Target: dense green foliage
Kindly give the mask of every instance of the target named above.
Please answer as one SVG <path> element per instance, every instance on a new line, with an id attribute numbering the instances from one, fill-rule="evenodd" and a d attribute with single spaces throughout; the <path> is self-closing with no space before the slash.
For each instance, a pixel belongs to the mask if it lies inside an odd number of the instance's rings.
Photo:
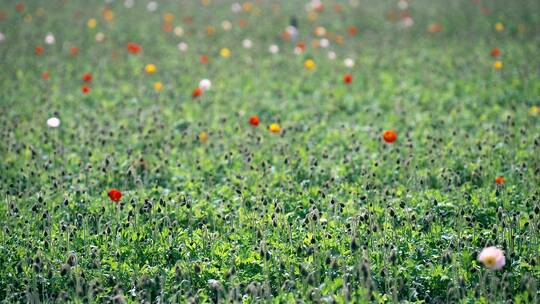
<path id="1" fill-rule="evenodd" d="M 228 1 L 165 1 L 149 12 L 148 1 L 136 1 L 131 9 L 122 1 L 51 1 L 0 2 L 0 120 L 2 139 L 0 143 L 0 300 L 7 302 L 212 302 L 387 302 L 539 303 L 540 299 L 540 191 L 540 70 L 539 1 L 446 1 L 416 0 L 396 7 L 396 1 L 323 1 L 324 9 L 306 9 L 303 1 L 257 1 L 236 5 Z M 488 245 L 504 249 L 506 264 L 501 270 L 490 270 L 477 260 L 479 252 Z M 282 35 L 294 15 L 300 32 L 295 42 Z M 195 99 L 191 93 L 207 77 L 213 86 Z M 399 138 L 392 144 L 381 140 L 383 130 L 394 130 Z M 116 204 L 106 194 L 115 187 L 124 195 Z M 135 42 L 143 49 L 137 55 L 126 50 L 127 42 Z M 58 128 L 46 126 L 50 116 L 61 120 Z M 279 123 L 281 132 L 268 132 L 270 123 Z M 248 123 L 251 115 L 261 118 L 258 127 Z M 156 65 L 156 73 L 145 73 L 146 64 Z M 313 70 L 303 67 L 308 58 L 315 62 Z M 55 37 L 52 45 L 43 40 L 49 32 Z M 243 39 L 251 39 L 253 48 L 243 48 Z M 268 51 L 273 43 L 280 48 L 275 55 Z M 353 76 L 350 85 L 343 82 L 345 73 Z M 298 42 L 304 42 L 306 49 L 293 51 Z M 354 59 L 354 66 L 345 66 L 345 58 Z M 208 63 L 200 64 L 202 54 L 208 56 Z M 92 81 L 82 79 L 84 73 L 91 73 Z M 189 47 L 179 51 L 181 41 Z M 493 47 L 501 52 L 492 57 Z"/>

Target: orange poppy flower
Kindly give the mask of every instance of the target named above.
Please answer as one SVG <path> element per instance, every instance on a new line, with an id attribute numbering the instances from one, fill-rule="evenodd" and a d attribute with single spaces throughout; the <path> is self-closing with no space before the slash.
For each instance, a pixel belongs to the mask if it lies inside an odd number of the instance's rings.
<path id="1" fill-rule="evenodd" d="M 206 55 L 201 55 L 200 58 L 200 62 L 201 64 L 205 64 L 208 63 L 209 59 L 210 58 Z"/>
<path id="2" fill-rule="evenodd" d="M 358 32 L 358 28 L 352 25 L 348 27 L 348 32 L 350 36 L 355 36 Z"/>
<path id="3" fill-rule="evenodd" d="M 500 49 L 498 48 L 493 48 L 491 51 L 491 55 L 492 57 L 496 57 L 500 56 Z"/>
<path id="4" fill-rule="evenodd" d="M 394 131 L 390 130 L 386 130 L 388 131 L 384 131 L 383 136 L 383 140 L 388 143 L 392 143 L 396 141 L 397 139 L 397 135 Z"/>
<path id="5" fill-rule="evenodd" d="M 128 42 L 127 44 L 127 48 L 129 53 L 136 54 L 140 53 L 142 49 L 140 45 L 136 43 L 132 42 Z"/>
<path id="6" fill-rule="evenodd" d="M 78 53 L 78 48 L 76 47 L 71 47 L 70 49 L 70 53 L 72 56 L 76 56 Z"/>
<path id="7" fill-rule="evenodd" d="M 501 176 L 497 176 L 495 179 L 495 183 L 498 184 L 503 184 L 505 182 L 505 178 Z"/>
<path id="8" fill-rule="evenodd" d="M 48 71 L 44 71 L 41 75 L 42 79 L 47 80 L 49 79 L 49 75 L 50 76 Z"/>
<path id="9" fill-rule="evenodd" d="M 249 123 L 253 126 L 258 126 L 260 121 L 259 122 L 259 117 L 256 115 L 254 115 L 249 118 Z"/>
<path id="10" fill-rule="evenodd" d="M 198 87 L 194 89 L 192 93 L 192 97 L 195 98 L 201 96 L 203 92 L 203 89 L 199 87 Z"/>
<path id="11" fill-rule="evenodd" d="M 346 84 L 350 84 L 352 82 L 353 78 L 351 74 L 345 74 L 343 78 L 344 83 Z"/>
<path id="12" fill-rule="evenodd" d="M 35 47 L 35 54 L 37 55 L 41 55 L 44 51 L 44 47 L 41 45 L 39 45 Z"/>

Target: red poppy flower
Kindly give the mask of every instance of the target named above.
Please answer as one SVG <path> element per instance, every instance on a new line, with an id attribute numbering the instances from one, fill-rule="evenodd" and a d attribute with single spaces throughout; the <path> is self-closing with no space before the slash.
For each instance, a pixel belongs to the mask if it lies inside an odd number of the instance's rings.
<path id="1" fill-rule="evenodd" d="M 38 55 L 42 54 L 44 51 L 44 47 L 41 45 L 39 45 L 35 47 L 35 54 Z"/>
<path id="2" fill-rule="evenodd" d="M 133 53 L 131 54 L 136 54 L 140 53 L 142 49 L 140 45 L 136 43 L 132 42 L 128 42 L 127 45 L 128 52 Z"/>
<path id="3" fill-rule="evenodd" d="M 503 184 L 505 182 L 505 178 L 501 176 L 497 176 L 495 179 L 496 184 Z"/>
<path id="4" fill-rule="evenodd" d="M 208 63 L 209 59 L 207 55 L 201 55 L 200 58 L 200 63 L 203 64 L 204 64 Z"/>
<path id="5" fill-rule="evenodd" d="M 296 46 L 297 47 L 303 51 L 304 51 L 306 47 L 304 42 L 298 42 Z"/>
<path id="6" fill-rule="evenodd" d="M 358 28 L 354 26 L 349 26 L 348 31 L 349 35 L 353 36 L 357 34 L 358 32 Z"/>
<path id="7" fill-rule="evenodd" d="M 259 122 L 259 117 L 256 115 L 254 115 L 249 118 L 249 123 L 253 126 L 258 126 L 260 121 Z"/>
<path id="8" fill-rule="evenodd" d="M 498 48 L 493 48 L 491 51 L 491 56 L 494 57 L 498 57 L 500 54 L 500 49 Z"/>
<path id="9" fill-rule="evenodd" d="M 92 77 L 91 73 L 87 73 L 83 74 L 83 80 L 86 82 L 90 82 L 92 81 Z"/>
<path id="10" fill-rule="evenodd" d="M 50 75 L 49 76 L 49 72 L 48 71 L 44 71 L 41 76 L 43 76 L 41 77 L 45 80 L 48 80 Z"/>
<path id="11" fill-rule="evenodd" d="M 121 199 L 122 195 L 122 193 L 117 189 L 111 189 L 108 193 L 108 195 L 111 201 L 116 202 L 117 202 Z"/>
<path id="12" fill-rule="evenodd" d="M 192 98 L 193 97 L 195 98 L 200 96 L 201 94 L 202 96 L 203 90 L 203 89 L 199 87 L 197 87 L 197 88 L 193 90 L 192 94 Z"/>
<path id="13" fill-rule="evenodd" d="M 89 93 L 90 89 L 87 85 L 83 85 L 81 90 L 83 94 L 85 94 Z"/>
<path id="14" fill-rule="evenodd" d="M 20 13 L 22 13 L 25 9 L 25 4 L 23 3 L 18 3 L 16 6 L 16 11 Z"/>
<path id="15" fill-rule="evenodd" d="M 397 135 L 394 131 L 390 130 L 388 130 L 383 133 L 383 140 L 388 143 L 392 143 L 397 140 Z"/>
<path id="16" fill-rule="evenodd" d="M 70 53 L 72 56 L 76 56 L 78 53 L 78 48 L 76 47 L 71 47 L 70 49 Z"/>
<path id="17" fill-rule="evenodd" d="M 352 82 L 353 78 L 351 74 L 345 74 L 343 78 L 344 83 L 346 84 L 350 84 Z"/>

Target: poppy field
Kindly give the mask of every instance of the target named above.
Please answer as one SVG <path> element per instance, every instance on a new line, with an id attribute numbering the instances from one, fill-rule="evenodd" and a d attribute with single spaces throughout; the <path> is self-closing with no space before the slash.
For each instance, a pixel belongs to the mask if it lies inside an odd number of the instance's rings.
<path id="1" fill-rule="evenodd" d="M 0 1 L 0 193 L 0 303 L 534 303 L 540 303 L 540 2 L 533 0 L 425 0 L 183 1 L 123 0 L 89 1 L 62 0 L 38 1 Z"/>

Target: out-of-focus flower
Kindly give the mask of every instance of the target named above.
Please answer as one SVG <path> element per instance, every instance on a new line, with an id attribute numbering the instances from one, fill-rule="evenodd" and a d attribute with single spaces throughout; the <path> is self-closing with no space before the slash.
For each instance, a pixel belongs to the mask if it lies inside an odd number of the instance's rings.
<path id="1" fill-rule="evenodd" d="M 500 56 L 500 49 L 498 48 L 493 48 L 491 51 L 491 55 L 492 57 L 496 57 Z"/>
<path id="2" fill-rule="evenodd" d="M 248 49 L 252 48 L 253 43 L 252 42 L 250 39 L 244 39 L 242 43 L 244 48 Z"/>
<path id="3" fill-rule="evenodd" d="M 504 267 L 505 263 L 505 259 L 504 252 L 500 249 L 496 247 L 492 246 L 483 249 L 479 255 L 478 260 L 484 264 L 488 268 L 492 270 L 498 270 Z"/>
<path id="4" fill-rule="evenodd" d="M 504 30 L 504 26 L 503 23 L 499 22 L 498 21 L 495 25 L 495 30 L 498 32 L 502 32 Z"/>
<path id="5" fill-rule="evenodd" d="M 258 126 L 260 121 L 259 122 L 259 117 L 256 115 L 251 115 L 249 119 L 249 123 L 253 126 Z"/>
<path id="6" fill-rule="evenodd" d="M 502 69 L 503 65 L 503 62 L 499 60 L 498 60 L 494 62 L 493 67 L 497 70 L 498 70 Z"/>
<path id="7" fill-rule="evenodd" d="M 533 116 L 538 115 L 540 112 L 540 107 L 538 106 L 532 106 L 529 111 L 529 114 Z"/>
<path id="8" fill-rule="evenodd" d="M 151 12 L 152 12 L 156 11 L 158 7 L 158 3 L 155 1 L 150 1 L 147 5 L 147 10 Z"/>
<path id="9" fill-rule="evenodd" d="M 345 59 L 344 60 L 344 65 L 349 68 L 350 68 L 354 67 L 355 63 L 355 61 L 351 58 L 347 58 Z"/>
<path id="10" fill-rule="evenodd" d="M 0 42 L 6 41 L 5 40 L 6 38 L 4 34 L 0 32 Z"/>
<path id="11" fill-rule="evenodd" d="M 230 57 L 231 53 L 229 49 L 227 48 L 222 48 L 220 51 L 220 55 L 221 57 L 226 58 Z"/>
<path id="12" fill-rule="evenodd" d="M 178 47 L 179 50 L 183 52 L 184 52 L 188 50 L 188 44 L 184 42 L 180 42 L 177 47 Z"/>
<path id="13" fill-rule="evenodd" d="M 78 48 L 76 47 L 72 47 L 71 46 L 70 51 L 71 56 L 76 56 L 78 53 Z"/>
<path id="14" fill-rule="evenodd" d="M 154 89 L 159 92 L 160 91 L 162 90 L 163 86 L 164 85 L 160 82 L 155 82 L 154 85 Z"/>
<path id="15" fill-rule="evenodd" d="M 388 131 L 384 131 L 383 136 L 383 140 L 388 143 L 392 143 L 396 141 L 397 139 L 397 135 L 394 131 L 390 130 L 386 130 Z"/>
<path id="16" fill-rule="evenodd" d="M 203 131 L 202 130 L 199 134 L 199 139 L 201 143 L 205 143 L 208 140 L 209 136 L 207 132 Z"/>
<path id="17" fill-rule="evenodd" d="M 111 201 L 116 202 L 120 201 L 120 200 L 122 196 L 122 192 L 121 194 L 120 190 L 116 189 L 112 188 L 114 189 L 109 190 L 108 195 Z"/>
<path id="18" fill-rule="evenodd" d="M 84 73 L 82 79 L 83 77 L 83 81 L 87 82 L 91 82 L 92 80 L 92 74 L 90 73 Z"/>
<path id="19" fill-rule="evenodd" d="M 269 127 L 269 131 L 272 133 L 278 133 L 282 130 L 281 129 L 280 125 L 276 123 L 271 123 Z"/>
<path id="20" fill-rule="evenodd" d="M 81 89 L 82 93 L 84 94 L 88 94 L 90 92 L 90 88 L 86 85 L 83 85 Z"/>
<path id="21" fill-rule="evenodd" d="M 345 74 L 343 78 L 344 83 L 346 84 L 350 84 L 352 82 L 353 78 L 351 74 Z"/>
<path id="22" fill-rule="evenodd" d="M 59 127 L 60 123 L 60 119 L 56 117 L 52 117 L 47 120 L 47 125 L 52 128 L 55 128 Z"/>
<path id="23" fill-rule="evenodd" d="M 35 47 L 35 54 L 37 55 L 41 55 L 44 51 L 44 47 L 41 45 L 39 45 Z"/>
<path id="24" fill-rule="evenodd" d="M 497 176 L 495 179 L 495 183 L 498 184 L 503 184 L 505 182 L 505 178 L 502 176 Z"/>
<path id="25" fill-rule="evenodd" d="M 91 19 L 88 19 L 87 23 L 87 27 L 90 29 L 94 29 L 97 25 L 97 20 L 93 18 L 89 18 Z"/>
<path id="26" fill-rule="evenodd" d="M 199 87 L 204 90 L 209 90 L 211 87 L 211 81 L 208 79 L 202 79 L 199 83 Z"/>
<path id="27" fill-rule="evenodd" d="M 314 61 L 311 59 L 306 59 L 304 63 L 304 67 L 309 70 L 310 70 L 314 69 L 316 65 Z"/>
<path id="28" fill-rule="evenodd" d="M 174 33 L 177 37 L 181 37 L 184 33 L 184 31 L 182 27 L 178 26 L 174 28 Z"/>
<path id="29" fill-rule="evenodd" d="M 195 98 L 201 96 L 203 92 L 203 89 L 199 87 L 198 87 L 194 89 L 192 93 L 192 97 Z"/>
<path id="30" fill-rule="evenodd" d="M 335 52 L 331 51 L 329 51 L 327 55 L 328 57 L 328 59 L 333 60 L 335 60 L 337 56 Z"/>
<path id="31" fill-rule="evenodd" d="M 270 53 L 273 54 L 277 54 L 279 51 L 279 47 L 277 45 L 273 44 L 274 45 L 270 45 L 269 50 Z"/>
<path id="32" fill-rule="evenodd" d="M 140 53 L 142 49 L 140 45 L 134 42 L 128 42 L 127 44 L 127 48 L 129 53 L 136 54 Z"/>
<path id="33" fill-rule="evenodd" d="M 153 64 L 147 64 L 145 67 L 145 72 L 148 74 L 153 74 L 157 71 L 157 67 Z"/>
<path id="34" fill-rule="evenodd" d="M 103 41 L 105 37 L 105 36 L 102 32 L 98 32 L 95 37 L 96 41 L 97 43 L 98 41 L 98 43 Z"/>
<path id="35" fill-rule="evenodd" d="M 226 20 L 222 22 L 221 25 L 223 29 L 223 30 L 227 31 L 231 30 L 232 26 L 232 23 L 230 21 Z"/>
<path id="36" fill-rule="evenodd" d="M 49 45 L 51 45 L 55 43 L 55 38 L 53 34 L 52 33 L 48 33 L 45 38 L 45 43 Z"/>

